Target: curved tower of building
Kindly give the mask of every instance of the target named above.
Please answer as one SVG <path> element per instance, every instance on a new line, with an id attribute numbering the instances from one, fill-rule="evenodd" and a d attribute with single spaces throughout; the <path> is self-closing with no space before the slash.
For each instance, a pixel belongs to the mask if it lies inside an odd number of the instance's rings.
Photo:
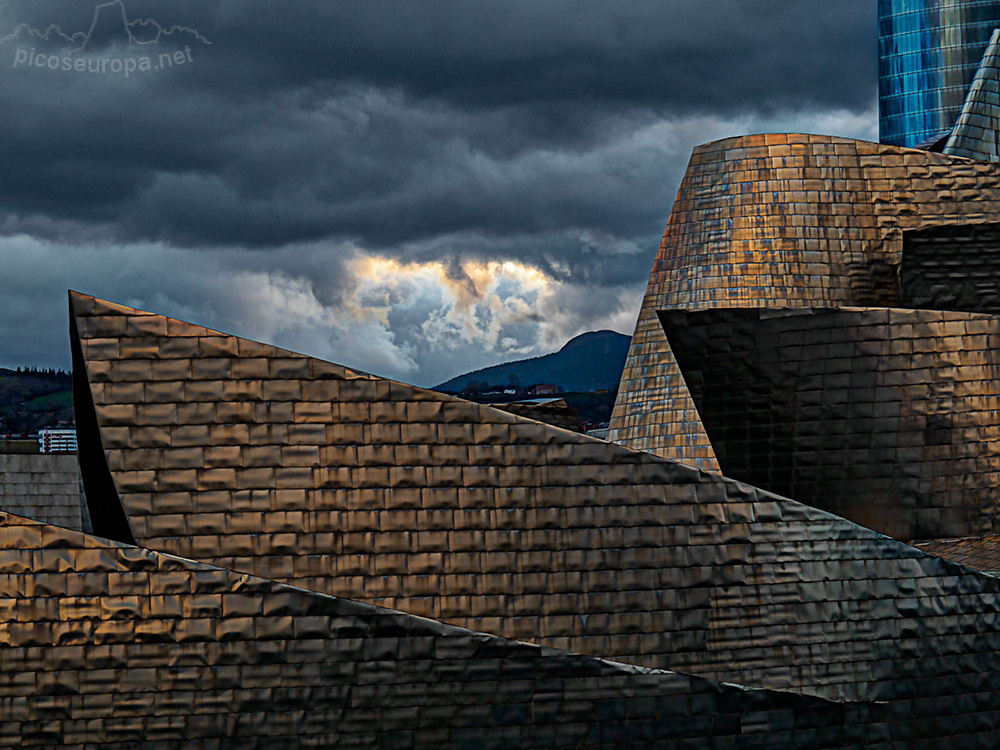
<path id="1" fill-rule="evenodd" d="M 878 0 L 880 141 L 887 144 L 913 146 L 946 135 L 954 125 L 994 28 L 1000 27 L 1000 2 L 993 0 Z"/>

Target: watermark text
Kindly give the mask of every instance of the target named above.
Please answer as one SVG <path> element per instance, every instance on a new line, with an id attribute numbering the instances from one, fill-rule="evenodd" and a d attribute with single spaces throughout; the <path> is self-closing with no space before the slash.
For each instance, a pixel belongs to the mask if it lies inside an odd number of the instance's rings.
<path id="1" fill-rule="evenodd" d="M 194 62 L 190 46 L 186 46 L 181 50 L 159 54 L 128 57 L 76 57 L 65 55 L 38 53 L 33 49 L 20 48 L 15 51 L 13 67 L 42 68 L 52 70 L 73 71 L 83 73 L 123 75 L 127 77 L 135 73 L 166 69 Z"/>

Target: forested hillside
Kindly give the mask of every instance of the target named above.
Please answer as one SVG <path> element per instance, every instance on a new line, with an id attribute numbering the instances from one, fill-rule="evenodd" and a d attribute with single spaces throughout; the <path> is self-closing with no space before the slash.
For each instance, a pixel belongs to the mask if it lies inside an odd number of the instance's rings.
<path id="1" fill-rule="evenodd" d="M 63 421 L 73 421 L 73 414 L 71 383 L 71 374 L 62 371 L 21 368 L 14 370 L 0 368 L 0 435 L 26 433 Z"/>

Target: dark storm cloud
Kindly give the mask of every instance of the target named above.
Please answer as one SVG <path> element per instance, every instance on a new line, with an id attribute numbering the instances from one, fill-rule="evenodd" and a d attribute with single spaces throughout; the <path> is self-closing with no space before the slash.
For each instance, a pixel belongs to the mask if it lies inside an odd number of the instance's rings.
<path id="1" fill-rule="evenodd" d="M 872 90 L 874 5 L 863 0 L 829 3 L 812 0 L 655 0 L 620 2 L 549 0 L 542 2 L 484 2 L 480 0 L 427 0 L 409 3 L 390 2 L 307 4 L 260 3 L 252 13 L 227 14 L 223 20 L 252 45 L 282 59 L 281 69 L 294 81 L 309 75 L 398 86 L 413 93 L 482 106 L 527 102 L 588 101 L 731 111 L 742 106 L 784 106 L 803 102 L 863 107 Z"/>
<path id="2" fill-rule="evenodd" d="M 0 197 L 8 222 L 47 219 L 105 226 L 111 239 L 265 247 L 330 237 L 352 238 L 364 246 L 380 248 L 455 232 L 514 233 L 547 232 L 575 227 L 618 236 L 644 236 L 662 223 L 670 192 L 663 166 L 637 163 L 654 155 L 648 147 L 614 153 L 612 145 L 660 117 L 679 118 L 693 113 L 730 116 L 750 108 L 763 111 L 802 105 L 860 110 L 870 105 L 873 81 L 872 3 L 739 0 L 656 2 L 486 2 L 467 0 L 405 2 L 136 2 L 125 2 L 129 15 L 195 28 L 213 44 L 205 46 L 182 35 L 169 43 L 191 42 L 194 61 L 182 68 L 128 78 L 0 66 L 4 117 L 0 137 L 9 150 Z M 95 4 L 78 2 L 8 2 L 2 6 L 2 26 L 58 24 L 66 32 L 88 28 Z M 42 42 L 21 38 L 0 48 L 13 59 L 15 44 Z M 102 50 L 115 54 L 112 35 Z M 96 39 L 87 51 L 102 52 Z"/>
<path id="3" fill-rule="evenodd" d="M 869 135 L 875 90 L 874 4 L 867 0 L 627 0 L 428 0 L 398 1 L 122 0 L 128 19 L 154 19 L 164 30 L 182 26 L 153 45 L 129 45 L 115 7 L 104 10 L 83 55 L 88 61 L 186 52 L 183 64 L 129 75 L 41 69 L 18 63 L 18 53 L 64 56 L 69 46 L 56 32 L 39 38 L 53 23 L 65 34 L 88 30 L 100 0 L 0 0 L 0 38 L 20 30 L 0 47 L 0 142 L 4 153 L 0 183 L 0 292 L 8 302 L 0 318 L 0 364 L 59 364 L 64 353 L 64 289 L 72 287 L 373 369 L 429 384 L 513 354 L 548 352 L 583 330 L 608 327 L 629 330 L 679 180 L 694 144 L 751 130 L 814 130 Z M 525 270 L 483 272 L 484 264 L 510 260 L 545 274 L 546 291 L 508 290 Z M 398 259 L 403 268 L 365 270 L 372 259 Z"/>
<path id="4" fill-rule="evenodd" d="M 417 95 L 491 107 L 522 102 L 601 100 L 723 111 L 740 106 L 781 106 L 805 102 L 863 107 L 873 87 L 875 5 L 867 0 L 635 0 L 624 2 L 602 0 L 458 0 L 299 2 L 200 0 L 130 0 L 125 4 L 131 17 L 154 17 L 159 23 L 192 26 L 217 44 L 212 51 L 239 67 L 225 83 L 231 92 L 349 80 L 400 88 Z M 6 23 L 58 24 L 67 31 L 87 28 L 95 2 L 75 0 L 40 3 L 35 0 L 6 1 L 1 12 Z"/>

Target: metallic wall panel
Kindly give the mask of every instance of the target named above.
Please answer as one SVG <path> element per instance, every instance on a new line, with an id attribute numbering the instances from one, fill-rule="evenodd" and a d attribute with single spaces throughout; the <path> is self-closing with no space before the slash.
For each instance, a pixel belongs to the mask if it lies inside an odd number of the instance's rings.
<path id="1" fill-rule="evenodd" d="M 900 306 L 899 273 L 905 232 L 943 226 L 983 224 L 1000 218 L 1000 165 L 828 136 L 779 134 L 735 137 L 696 148 L 679 191 L 650 278 L 610 426 L 609 439 L 626 446 L 717 471 L 711 445 L 693 416 L 696 412 L 654 314 L 656 310 L 728 307 Z"/>
<path id="2" fill-rule="evenodd" d="M 1000 318 L 969 313 L 844 307 L 835 310 L 783 309 L 721 309 L 694 312 L 662 311 L 659 315 L 723 470 L 729 476 L 818 507 L 902 540 L 976 536 L 1000 532 Z"/>
<path id="3" fill-rule="evenodd" d="M 987 224 L 944 226 L 904 233 L 902 262 L 900 272 L 901 302 L 905 307 L 938 310 L 958 310 L 1000 314 L 1000 224 Z"/>
<path id="4" fill-rule="evenodd" d="M 954 539 L 938 539 L 914 542 L 914 546 L 921 550 L 969 567 L 996 575 L 1000 575 L 1000 536 L 995 535 L 983 536 Z"/>
<path id="5" fill-rule="evenodd" d="M 1000 28 L 993 33 L 966 98 L 956 124 L 943 148 L 943 153 L 995 162 L 1000 161 L 1000 125 L 997 120 L 1000 115 L 1000 82 L 997 77 L 1000 72 Z"/>
<path id="6" fill-rule="evenodd" d="M 513 641 L 343 599 L 334 598 L 0 513 L 0 747 L 123 748 L 459 748 L 665 748 L 725 747 L 838 748 L 912 733 L 913 703 L 895 713 L 871 703 L 846 705 L 808 697 L 746 689 L 677 674 L 636 668 Z M 976 732 L 984 734 L 994 720 L 990 716 Z"/>
<path id="7" fill-rule="evenodd" d="M 913 146 L 952 130 L 993 30 L 1000 26 L 1000 4 L 994 0 L 878 0 L 878 24 L 880 139 L 883 143 L 905 146 Z"/>
<path id="8" fill-rule="evenodd" d="M 12 454 L 0 453 L 0 511 L 8 512 L 30 517 L 49 523 L 79 530 L 83 530 L 90 517 L 84 512 L 77 457 L 73 454 Z"/>
<path id="9" fill-rule="evenodd" d="M 974 573 L 827 513 L 706 472 L 432 392 L 352 372 L 344 367 L 76 294 L 71 300 L 109 470 L 140 545 L 325 593 L 377 603 L 473 629 L 639 665 L 673 669 L 727 681 L 838 698 L 925 701 L 943 733 L 963 704 L 943 697 L 984 690 L 1000 669 L 1000 630 L 988 614 L 1000 606 L 1000 580 Z"/>

